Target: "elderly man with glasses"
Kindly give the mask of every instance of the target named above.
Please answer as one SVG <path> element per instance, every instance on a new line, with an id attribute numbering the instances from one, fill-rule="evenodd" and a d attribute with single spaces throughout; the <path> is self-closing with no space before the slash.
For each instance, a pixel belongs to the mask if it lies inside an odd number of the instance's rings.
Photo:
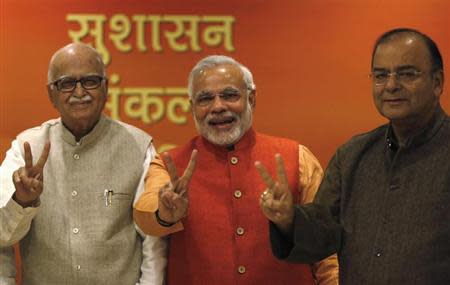
<path id="1" fill-rule="evenodd" d="M 261 160 L 268 164 L 271 170 L 275 169 L 274 154 L 281 153 L 286 159 L 286 179 L 291 187 L 295 202 L 304 203 L 312 200 L 322 176 L 322 170 L 317 160 L 307 148 L 291 140 L 262 134 L 252 129 L 252 118 L 256 100 L 256 91 L 251 72 L 232 58 L 224 56 L 210 56 L 201 60 L 190 73 L 188 87 L 195 125 L 199 134 L 184 145 L 175 149 L 164 155 L 153 160 L 150 166 L 146 182 L 146 190 L 137 203 L 135 209 L 135 220 L 145 233 L 160 236 L 170 235 L 170 243 L 167 285 L 226 284 L 305 284 L 337 285 L 337 262 L 335 256 L 311 265 L 294 265 L 278 261 L 271 255 L 268 234 L 268 223 L 259 210 L 258 201 L 259 193 L 264 187 L 254 166 L 255 160 Z"/>
<path id="2" fill-rule="evenodd" d="M 47 89 L 50 100 L 59 113 L 61 118 L 48 121 L 37 127 L 29 129 L 18 135 L 0 168 L 0 205 L 2 209 L 2 227 L 0 231 L 0 284 L 14 284 L 14 262 L 10 245 L 19 241 L 23 270 L 23 283 L 28 285 L 49 284 L 162 284 L 163 272 L 166 262 L 164 240 L 143 235 L 133 222 L 132 213 L 133 201 L 138 192 L 143 190 L 143 177 L 154 154 L 151 137 L 141 130 L 101 115 L 107 98 L 108 82 L 104 65 L 98 53 L 87 45 L 76 43 L 63 47 L 54 54 L 49 64 Z"/>
<path id="3" fill-rule="evenodd" d="M 301 206 L 294 205 L 289 197 L 289 192 L 281 180 L 260 203 L 264 213 L 271 222 L 272 249 L 277 257 L 292 262 L 307 263 L 316 261 L 337 252 L 340 266 L 340 284 L 388 285 L 407 284 L 450 284 L 450 119 L 442 109 L 439 102 L 443 91 L 444 77 L 442 57 L 435 43 L 427 35 L 411 29 L 395 29 L 382 35 L 375 44 L 372 57 L 373 98 L 376 106 L 381 115 L 388 119 L 389 123 L 367 133 L 356 136 L 337 150 L 327 169 L 322 183 L 313 203 Z M 273 185 L 274 179 L 263 169 L 259 169 L 268 186 Z"/>

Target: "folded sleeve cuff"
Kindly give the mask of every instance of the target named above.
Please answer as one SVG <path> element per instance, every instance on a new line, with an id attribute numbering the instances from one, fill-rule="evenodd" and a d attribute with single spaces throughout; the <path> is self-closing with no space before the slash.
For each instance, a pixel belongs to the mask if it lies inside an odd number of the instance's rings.
<path id="1" fill-rule="evenodd" d="M 39 207 L 31 207 L 23 208 L 16 202 L 11 198 L 4 207 L 0 209 L 0 246 L 8 246 L 13 244 L 21 239 L 28 231 L 32 220 L 36 214 Z"/>

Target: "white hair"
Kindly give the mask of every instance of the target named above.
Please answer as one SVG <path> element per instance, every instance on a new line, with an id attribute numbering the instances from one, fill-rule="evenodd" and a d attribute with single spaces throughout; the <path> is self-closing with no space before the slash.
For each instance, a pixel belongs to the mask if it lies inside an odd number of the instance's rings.
<path id="1" fill-rule="evenodd" d="M 195 77 L 203 70 L 208 69 L 222 65 L 227 64 L 234 65 L 240 68 L 240 69 L 249 94 L 252 91 L 257 90 L 253 80 L 253 76 L 249 69 L 245 66 L 234 59 L 230 57 L 222 55 L 211 55 L 200 60 L 194 67 L 191 71 L 188 78 L 188 94 L 191 99 L 193 95 L 193 82 Z"/>

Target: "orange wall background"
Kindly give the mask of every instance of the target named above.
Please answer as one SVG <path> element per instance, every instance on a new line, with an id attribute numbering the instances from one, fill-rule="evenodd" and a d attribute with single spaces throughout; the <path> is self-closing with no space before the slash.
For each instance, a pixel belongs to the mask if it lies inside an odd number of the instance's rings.
<path id="1" fill-rule="evenodd" d="M 72 41 L 68 31 L 78 31 L 80 26 L 65 19 L 70 14 L 96 14 L 105 16 L 104 43 L 112 56 L 107 73 L 120 75 L 120 82 L 109 86 L 118 88 L 137 87 L 185 87 L 188 73 L 196 61 L 209 54 L 225 54 L 236 58 L 252 70 L 257 88 L 257 106 L 255 112 L 255 125 L 258 130 L 275 135 L 293 138 L 310 147 L 322 163 L 326 164 L 337 147 L 355 134 L 372 129 L 384 121 L 377 113 L 371 100 L 371 85 L 367 75 L 370 71 L 370 58 L 373 41 L 383 32 L 394 27 L 414 27 L 430 35 L 438 44 L 444 57 L 447 75 L 450 44 L 449 1 L 443 0 L 287 0 L 275 1 L 249 0 L 207 1 L 203 0 L 155 1 L 138 1 L 0 0 L 0 87 L 0 152 L 2 156 L 18 132 L 57 116 L 47 97 L 45 86 L 48 62 L 54 51 Z M 135 15 L 184 15 L 207 16 L 222 15 L 235 17 L 231 32 L 234 51 L 227 51 L 223 44 L 213 48 L 200 42 L 202 51 L 177 52 L 170 48 L 166 39 L 161 35 L 162 51 L 153 50 L 151 44 L 151 24 L 145 26 L 147 52 L 138 51 L 136 44 L 136 27 L 132 25 L 130 35 L 124 42 L 133 49 L 125 53 L 117 50 L 109 37 L 113 33 L 109 25 L 110 18 L 121 13 L 130 19 Z M 169 121 L 165 115 L 161 120 L 149 124 L 123 115 L 123 99 L 121 119 L 144 129 L 154 137 L 156 146 L 183 143 L 196 133 L 191 114 L 177 111 L 188 118 L 185 124 L 177 125 Z M 450 97 L 445 93 L 441 99 L 445 109 L 450 110 Z M 161 27 L 161 32 L 174 30 L 174 25 L 169 23 Z M 87 36 L 83 42 L 94 42 L 94 38 Z M 188 37 L 184 36 L 178 42 L 187 42 Z M 150 107 L 150 114 L 156 111 Z"/>
<path id="2" fill-rule="evenodd" d="M 95 14 L 105 16 L 103 42 L 112 57 L 107 69 L 109 75 L 118 74 L 121 80 L 109 87 L 123 90 L 130 87 L 185 87 L 189 71 L 198 60 L 209 54 L 224 54 L 234 57 L 252 70 L 257 88 L 257 106 L 255 111 L 254 124 L 257 130 L 274 135 L 292 138 L 308 146 L 325 166 L 337 147 L 349 139 L 352 135 L 372 129 L 385 121 L 376 111 L 371 99 L 371 84 L 369 79 L 371 50 L 375 39 L 382 33 L 395 27 L 410 27 L 418 29 L 429 35 L 437 42 L 444 58 L 445 74 L 449 75 L 450 35 L 450 1 L 442 0 L 239 0 L 218 1 L 208 0 L 139 1 L 107 0 L 57 0 L 0 0 L 0 158 L 2 159 L 11 142 L 19 132 L 57 116 L 48 99 L 46 92 L 47 68 L 50 57 L 57 49 L 72 41 L 68 31 L 78 31 L 81 27 L 75 22 L 68 22 L 67 16 L 73 14 Z M 133 15 L 174 16 L 234 16 L 231 32 L 233 51 L 226 48 L 223 42 L 216 46 L 206 45 L 200 33 L 209 26 L 201 21 L 199 28 L 199 44 L 202 50 L 174 51 L 163 34 L 174 31 L 176 25 L 169 23 L 160 24 L 161 51 L 156 51 L 152 44 L 152 25 L 145 24 L 146 52 L 139 51 L 137 45 L 137 27 L 131 20 Z M 126 102 L 122 97 L 120 110 L 122 120 L 142 128 L 153 136 L 158 147 L 168 144 L 181 144 L 197 133 L 189 111 L 177 109 L 176 114 L 188 117 L 185 124 L 173 124 L 165 114 L 159 121 L 145 124 L 139 119 L 126 117 L 123 109 Z M 121 14 L 131 22 L 130 35 L 122 42 L 132 47 L 128 52 L 118 51 L 110 37 L 116 33 L 111 27 L 111 18 Z M 447 85 L 441 100 L 444 109 L 450 112 L 450 101 Z M 189 37 L 183 34 L 177 43 L 189 44 Z M 95 37 L 89 36 L 82 40 L 87 43 L 94 42 Z M 173 97 L 166 97 L 162 98 L 165 105 Z M 150 115 L 157 111 L 154 107 L 149 107 Z M 192 27 L 186 23 L 185 31 Z"/>

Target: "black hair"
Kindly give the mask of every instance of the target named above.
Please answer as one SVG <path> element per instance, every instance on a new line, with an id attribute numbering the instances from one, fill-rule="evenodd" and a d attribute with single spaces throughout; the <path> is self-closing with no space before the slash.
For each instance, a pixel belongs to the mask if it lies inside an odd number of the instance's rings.
<path id="1" fill-rule="evenodd" d="M 413 35 L 423 40 L 429 52 L 431 60 L 431 63 L 433 71 L 437 71 L 439 70 L 443 71 L 443 62 L 441 54 L 436 44 L 430 37 L 423 33 L 417 30 L 409 28 L 397 28 L 384 33 L 380 36 L 376 41 L 373 48 L 372 55 L 372 59 L 371 66 L 373 69 L 373 61 L 376 50 L 380 45 L 387 42 L 399 34 L 408 34 Z"/>

